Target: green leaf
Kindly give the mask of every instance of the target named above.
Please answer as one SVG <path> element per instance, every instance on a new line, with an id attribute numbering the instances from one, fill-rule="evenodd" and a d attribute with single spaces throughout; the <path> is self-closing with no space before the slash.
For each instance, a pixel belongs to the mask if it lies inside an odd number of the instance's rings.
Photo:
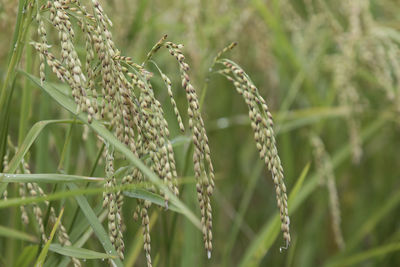
<path id="1" fill-rule="evenodd" d="M 77 107 L 73 100 L 67 97 L 55 89 L 46 82 L 41 85 L 40 79 L 23 71 L 20 71 L 35 83 L 39 87 L 46 92 L 63 107 L 78 117 L 77 118 L 85 123 L 106 141 L 122 154 L 135 166 L 157 187 L 166 195 L 168 196 L 170 203 L 180 209 L 185 216 L 199 229 L 201 229 L 201 224 L 199 220 L 193 212 L 168 189 L 168 188 L 157 175 L 153 172 L 123 144 L 107 129 L 99 122 L 95 120 L 88 124 L 87 115 L 83 113 L 77 113 Z"/>
<path id="2" fill-rule="evenodd" d="M 279 220 L 277 213 L 274 218 L 266 224 L 246 252 L 240 266 L 252 266 L 261 260 L 262 256 L 264 256 L 266 252 L 266 248 L 270 247 L 271 239 L 275 239 L 277 236 L 276 230 L 274 230 L 276 224 L 276 220 Z M 318 186 L 319 177 L 317 173 L 314 173 L 299 191 L 297 184 L 292 191 L 297 191 L 294 195 L 291 191 L 289 198 L 289 214 L 292 214 Z M 387 120 L 383 117 L 379 117 L 361 132 L 360 138 L 363 142 L 374 135 Z M 336 152 L 332 158 L 332 162 L 333 168 L 335 168 L 345 161 L 351 154 L 350 144 L 346 143 Z M 269 240 L 261 237 L 265 238 L 269 236 Z"/>
<path id="3" fill-rule="evenodd" d="M 226 242 L 222 266 L 227 266 L 231 265 L 232 258 L 230 257 L 233 248 L 236 242 L 239 231 L 242 225 L 245 220 L 245 215 L 248 210 L 248 208 L 258 181 L 261 176 L 261 172 L 263 171 L 263 167 L 265 166 L 263 161 L 257 161 L 253 169 L 248 178 L 248 183 L 241 199 L 237 214 L 232 224 L 231 230 Z"/>
<path id="4" fill-rule="evenodd" d="M 345 266 L 357 266 L 362 262 L 369 259 L 386 255 L 387 254 L 400 250 L 400 242 L 396 242 L 398 243 L 394 243 L 382 246 L 353 255 L 343 259 L 339 261 L 334 262 L 330 264 L 326 265 L 327 266 L 331 267 L 338 266 L 344 267 Z"/>
<path id="5" fill-rule="evenodd" d="M 87 195 L 100 194 L 104 192 L 104 187 L 102 186 L 100 187 L 96 187 L 82 188 L 74 187 L 74 190 L 70 190 L 62 191 L 47 195 L 43 196 L 30 197 L 18 198 L 9 198 L 6 200 L 0 200 L 0 208 L 16 206 L 55 200 L 62 199 L 69 197 L 74 197 L 80 195 Z M 114 192 L 126 190 L 135 190 L 140 188 L 141 184 L 128 184 L 130 185 L 119 186 L 111 188 L 109 192 Z M 135 192 L 136 196 L 134 197 L 144 199 L 149 198 L 158 201 L 154 195 L 149 195 L 147 191 L 143 190 Z M 170 205 L 172 206 L 174 211 L 178 211 L 181 213 L 183 212 L 180 208 L 175 206 L 171 203 Z"/>
<path id="6" fill-rule="evenodd" d="M 18 167 L 22 160 L 32 145 L 43 129 L 47 126 L 51 124 L 66 123 L 77 123 L 73 120 L 68 120 L 63 119 L 65 120 L 48 120 L 40 121 L 34 124 L 28 133 L 22 144 L 19 148 L 17 152 L 12 159 L 9 164 L 7 172 L 10 173 L 14 173 Z"/>
<path id="7" fill-rule="evenodd" d="M 23 183 L 32 182 L 41 183 L 39 182 L 48 183 L 73 182 L 99 182 L 104 181 L 104 178 L 94 177 L 90 177 L 74 175 L 56 174 L 16 174 L 0 173 L 0 183 Z"/>
<path id="8" fill-rule="evenodd" d="M 31 242 L 37 242 L 37 241 L 36 237 L 20 231 L 10 228 L 0 225 L 0 236 L 4 236 L 5 237 L 18 239 Z"/>
<path id="9" fill-rule="evenodd" d="M 75 198 L 83 213 L 91 226 L 93 230 L 106 252 L 108 254 L 115 257 L 112 261 L 118 266 L 123 266 L 121 260 L 116 256 L 117 254 L 111 242 L 107 233 L 104 229 L 102 225 L 99 221 L 95 213 L 84 196 L 76 196 Z M 75 190 L 79 187 L 72 183 L 67 183 L 67 185 L 71 190 Z"/>
<path id="10" fill-rule="evenodd" d="M 62 208 L 58 217 L 55 224 L 54 225 L 50 234 L 49 240 L 46 243 L 38 257 L 36 263 L 35 262 L 35 267 L 41 267 L 43 266 L 51 243 L 54 237 L 56 231 L 61 220 L 64 210 L 64 208 Z"/>
<path id="11" fill-rule="evenodd" d="M 292 110 L 288 112 L 284 112 L 272 113 L 276 121 L 279 126 L 277 129 L 276 134 L 279 135 L 283 133 L 292 131 L 305 126 L 311 125 L 324 120 L 329 119 L 333 119 L 340 118 L 344 117 L 350 113 L 349 108 L 339 107 L 314 107 L 310 108 L 306 108 L 302 109 Z M 222 117 L 214 121 L 211 121 L 208 128 L 213 131 L 224 129 L 237 126 L 250 126 L 250 122 L 249 118 L 247 114 L 240 114 L 235 116 L 227 117 Z"/>
<path id="12" fill-rule="evenodd" d="M 115 258 L 116 256 L 111 255 L 94 251 L 83 248 L 80 248 L 72 246 L 63 246 L 59 244 L 51 244 L 49 248 L 49 250 L 62 255 L 76 258 L 81 259 L 100 259 L 111 258 Z"/>
<path id="13" fill-rule="evenodd" d="M 373 230 L 378 223 L 388 215 L 392 214 L 393 209 L 397 207 L 400 203 L 400 192 L 392 196 L 376 210 L 373 212 L 371 212 L 371 216 L 366 219 L 364 224 L 358 228 L 359 229 L 351 239 L 346 250 L 348 250 L 354 247 L 367 235 Z"/>
<path id="14" fill-rule="evenodd" d="M 83 246 L 92 235 L 93 233 L 93 228 L 92 228 L 87 220 L 80 220 L 78 224 L 72 229 L 70 236 L 71 242 L 73 242 L 73 246 L 79 248 Z M 64 257 L 62 261 L 58 263 L 58 267 L 67 267 L 71 259 L 68 257 Z M 108 212 L 109 211 L 105 210 L 99 214 L 98 219 L 100 223 L 104 221 L 104 220 L 107 216 Z M 93 210 L 97 211 L 97 210 L 101 211 L 102 209 L 102 203 L 99 203 L 97 207 Z M 53 265 L 48 265 L 51 266 Z"/>
<path id="15" fill-rule="evenodd" d="M 162 207 L 165 207 L 165 202 L 164 198 L 157 194 L 147 191 L 143 189 L 135 189 L 128 191 L 124 191 L 124 195 L 131 198 L 135 198 L 140 199 L 147 200 L 153 203 Z M 179 213 L 183 213 L 183 211 L 181 210 L 173 204 L 169 205 L 168 209 Z"/>
<path id="16" fill-rule="evenodd" d="M 308 180 L 304 185 L 300 192 L 296 196 L 294 200 L 292 205 L 291 210 L 296 210 L 317 187 L 319 183 L 319 177 L 318 173 L 314 173 Z M 362 143 L 375 135 L 377 131 L 381 129 L 383 125 L 387 122 L 387 118 L 383 116 L 378 116 L 375 120 L 371 122 L 368 126 L 364 128 L 360 135 L 360 138 Z M 347 159 L 351 156 L 351 148 L 350 143 L 346 143 L 341 147 L 333 154 L 332 161 L 333 168 L 335 169 Z"/>
<path id="17" fill-rule="evenodd" d="M 32 264 L 37 254 L 39 247 L 38 245 L 33 245 L 35 246 L 26 246 L 22 251 L 15 264 L 15 266 L 21 267 L 25 267 L 32 266 Z"/>
<path id="18" fill-rule="evenodd" d="M 335 262 L 348 256 L 360 243 L 365 237 L 371 233 L 378 223 L 382 221 L 387 216 L 400 204 L 400 194 L 398 193 L 390 197 L 387 201 L 371 212 L 371 216 L 365 219 L 363 224 L 359 226 L 357 231 L 349 238 L 344 251 L 328 260 L 327 264 L 328 266 L 331 262 Z"/>
<path id="19" fill-rule="evenodd" d="M 263 257 L 275 241 L 279 234 L 280 230 L 280 220 L 279 216 L 276 212 L 275 215 L 263 226 L 262 230 L 258 233 L 256 238 L 253 240 L 245 254 L 239 266 L 258 266 Z M 297 181 L 289 196 L 288 204 L 289 208 L 289 214 L 293 213 L 291 206 L 293 202 L 294 198 L 298 193 L 306 177 L 309 170 L 310 164 L 308 163 L 304 168 Z"/>
<path id="20" fill-rule="evenodd" d="M 304 168 L 300 175 L 300 176 L 295 185 L 291 191 L 290 195 L 289 196 L 288 203 L 289 207 L 291 203 L 292 204 L 296 196 L 300 190 L 308 173 L 310 165 L 310 163 L 308 163 Z"/>

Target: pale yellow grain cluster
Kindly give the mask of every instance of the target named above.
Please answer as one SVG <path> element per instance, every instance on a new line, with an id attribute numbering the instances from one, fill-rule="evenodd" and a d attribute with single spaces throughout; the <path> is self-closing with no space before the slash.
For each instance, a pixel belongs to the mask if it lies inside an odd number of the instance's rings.
<path id="1" fill-rule="evenodd" d="M 194 151 L 193 156 L 194 170 L 197 181 L 196 186 L 201 213 L 201 219 L 203 235 L 203 238 L 208 257 L 211 258 L 212 244 L 212 208 L 210 199 L 214 189 L 214 170 L 210 154 L 208 139 L 200 111 L 200 107 L 198 97 L 194 88 L 190 81 L 188 72 L 189 70 L 189 66 L 185 61 L 185 57 L 181 51 L 182 45 L 178 45 L 171 42 L 166 42 L 165 46 L 169 51 L 171 55 L 175 57 L 179 64 L 182 82 L 182 86 L 186 92 L 186 95 L 188 104 L 189 126 L 193 134 Z"/>
<path id="2" fill-rule="evenodd" d="M 121 199 L 122 192 L 120 191 L 114 192 L 110 190 L 117 185 L 116 180 L 114 174 L 114 153 L 113 148 L 106 144 L 106 177 L 105 190 L 103 194 L 104 199 L 103 202 L 103 208 L 108 208 L 108 227 L 109 237 L 111 242 L 115 248 L 120 258 L 123 259 L 124 257 L 124 251 L 125 247 L 123 239 L 122 228 L 123 227 L 122 220 L 122 213 L 121 206 L 117 204 Z"/>
<path id="3" fill-rule="evenodd" d="M 136 64 L 132 58 L 122 55 L 115 45 L 111 31 L 112 23 L 97 0 L 91 0 L 91 8 L 86 8 L 79 0 L 54 0 L 41 6 L 36 15 L 38 41 L 30 42 L 39 54 L 39 73 L 42 83 L 49 77 L 45 70 L 45 62 L 61 82 L 67 83 L 71 89 L 72 97 L 78 107 L 78 112 L 88 113 L 88 124 L 95 120 L 102 120 L 108 123 L 116 138 L 127 146 L 137 158 L 143 158 L 146 164 L 165 184 L 174 195 L 179 196 L 177 168 L 168 125 L 161 104 L 156 98 L 151 81 L 153 74 L 145 69 L 146 64 L 150 61 L 156 65 L 164 82 L 181 132 L 186 131 L 173 94 L 171 80 L 151 59 L 160 48 L 165 47 L 178 59 L 182 77 L 182 84 L 186 92 L 189 105 L 189 126 L 193 134 L 193 141 L 195 145 L 194 158 L 194 169 L 198 181 L 197 188 L 202 217 L 204 241 L 207 252 L 211 256 L 212 242 L 212 233 L 211 196 L 214 186 L 214 174 L 206 132 L 199 108 L 199 103 L 196 92 L 190 82 L 187 72 L 189 68 L 179 46 L 166 41 L 166 34 L 150 51 L 142 64 Z M 147 190 L 157 192 L 154 186 L 148 183 L 146 178 L 135 166 L 122 180 L 117 180 L 114 175 L 114 155 L 113 148 L 103 140 L 106 146 L 105 165 L 106 176 L 103 205 L 108 211 L 108 230 L 110 239 L 120 258 L 124 259 L 122 208 L 124 200 L 122 192 L 111 190 L 117 186 L 138 183 L 144 184 Z M 148 266 L 152 265 L 151 257 L 150 232 L 148 211 L 151 205 L 148 201 L 138 200 L 134 218 L 141 217 L 143 229 L 144 247 Z M 48 41 L 55 39 L 47 37 L 49 27 L 53 27 L 59 37 L 54 45 Z M 170 199 L 164 191 L 158 191 L 164 197 L 166 210 Z M 79 43 L 84 43 L 84 59 L 77 49 Z M 84 37 L 77 41 L 78 35 Z"/>
<path id="4" fill-rule="evenodd" d="M 216 57 L 216 63 L 221 64 L 224 68 L 218 72 L 223 75 L 232 82 L 238 92 L 243 98 L 249 110 L 249 117 L 251 121 L 251 126 L 254 132 L 254 138 L 256 142 L 257 149 L 259 150 L 260 157 L 265 163 L 272 176 L 273 181 L 275 186 L 277 205 L 280 211 L 281 228 L 285 242 L 284 248 L 288 248 L 291 240 L 290 236 L 289 227 L 290 223 L 288 211 L 288 201 L 282 165 L 279 157 L 274 134 L 272 116 L 265 101 L 259 93 L 258 90 L 243 69 L 233 62 L 226 59 L 218 59 L 222 53 Z M 222 51 L 227 51 L 235 45 L 232 44 Z"/>

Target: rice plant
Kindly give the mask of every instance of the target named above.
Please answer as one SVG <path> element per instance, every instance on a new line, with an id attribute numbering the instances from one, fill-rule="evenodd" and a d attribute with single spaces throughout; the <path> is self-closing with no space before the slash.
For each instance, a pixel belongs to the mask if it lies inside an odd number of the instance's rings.
<path id="1" fill-rule="evenodd" d="M 275 1 L 193 1 L 59 0 L 0 0 L 0 261 L 0 266 L 319 266 L 395 266 L 399 264 L 399 233 L 397 225 L 400 199 L 397 167 L 398 127 L 399 37 L 397 12 L 400 8 L 396 1 L 333 1 L 329 0 Z"/>

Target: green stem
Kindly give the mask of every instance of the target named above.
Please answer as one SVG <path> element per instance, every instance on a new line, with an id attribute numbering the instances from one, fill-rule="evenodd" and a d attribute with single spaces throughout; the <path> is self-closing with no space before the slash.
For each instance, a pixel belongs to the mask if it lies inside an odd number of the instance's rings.
<path id="1" fill-rule="evenodd" d="M 222 266 L 230 266 L 233 259 L 231 255 L 241 226 L 245 218 L 244 218 L 252 197 L 258 181 L 260 177 L 261 172 L 263 169 L 264 165 L 262 161 L 257 161 L 257 163 L 251 174 L 250 178 L 245 191 L 241 200 L 240 203 L 237 215 L 234 219 L 228 239 L 226 245 L 222 261 L 223 261 Z"/>
<path id="2" fill-rule="evenodd" d="M 73 128 L 75 124 L 76 118 L 75 118 L 73 123 L 70 125 L 66 134 L 66 139 L 64 143 L 62 151 L 59 162 L 57 169 L 57 172 L 61 172 L 61 171 L 63 168 L 65 155 L 67 150 L 68 150 L 68 145 L 71 139 Z"/>
<path id="3" fill-rule="evenodd" d="M 33 12 L 31 7 L 28 12 L 25 11 L 27 0 L 20 0 L 19 3 L 17 19 L 16 27 L 14 33 L 14 37 L 15 39 L 13 43 L 11 48 L 12 52 L 11 58 L 9 63 L 6 75 L 2 88 L 0 96 L 0 108 L 3 108 L 8 95 L 12 92 L 8 92 L 9 85 L 10 81 L 14 78 L 16 74 L 15 67 L 19 63 L 24 45 L 24 41 L 27 33 L 30 21 L 29 18 Z"/>
<path id="4" fill-rule="evenodd" d="M 30 84 L 30 80 L 25 78 L 25 82 L 24 87 L 22 93 L 22 99 L 20 115 L 19 127 L 18 146 L 19 147 L 22 143 L 22 142 L 25 137 L 27 130 L 27 125 L 29 118 L 31 110 L 31 98 L 32 96 L 30 87 L 29 89 Z M 32 47 L 28 45 L 26 52 L 26 72 L 28 73 L 32 73 L 33 60 L 32 59 Z"/>
<path id="5" fill-rule="evenodd" d="M 93 176 L 96 169 L 99 161 L 104 150 L 105 146 L 104 142 L 98 153 L 95 161 L 92 167 L 91 171 L 89 175 L 91 177 Z M 79 213 L 79 208 L 76 208 L 75 212 L 74 213 L 73 218 L 70 225 L 69 230 L 70 231 L 72 230 L 75 223 L 78 215 Z M 85 187 L 85 188 L 89 188 L 88 187 L 90 183 L 87 183 Z"/>

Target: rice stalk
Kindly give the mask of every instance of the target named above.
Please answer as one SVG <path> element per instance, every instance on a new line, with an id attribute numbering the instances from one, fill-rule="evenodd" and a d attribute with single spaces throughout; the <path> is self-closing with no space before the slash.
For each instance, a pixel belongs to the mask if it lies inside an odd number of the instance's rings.
<path id="1" fill-rule="evenodd" d="M 265 163 L 267 168 L 271 173 L 275 188 L 277 203 L 278 208 L 280 212 L 281 228 L 285 244 L 281 249 L 288 249 L 291 239 L 289 229 L 290 221 L 288 213 L 288 201 L 284 179 L 283 168 L 278 153 L 273 129 L 274 125 L 270 111 L 265 101 L 258 91 L 256 87 L 242 68 L 235 63 L 227 59 L 220 59 L 221 55 L 234 47 L 237 43 L 233 43 L 221 51 L 214 60 L 214 64 L 222 65 L 223 69 L 216 71 L 232 82 L 236 90 L 243 98 L 249 110 L 249 116 L 254 134 L 254 137 L 260 157 Z"/>
<path id="2" fill-rule="evenodd" d="M 36 18 L 40 42 L 32 41 L 31 45 L 39 52 L 40 66 L 39 71 L 42 82 L 46 79 L 44 71 L 45 60 L 52 71 L 60 81 L 69 84 L 73 99 L 78 106 L 78 112 L 87 112 L 89 124 L 95 119 L 101 119 L 110 122 L 110 126 L 118 140 L 126 144 L 137 157 L 149 156 L 145 161 L 175 195 L 179 195 L 175 157 L 169 138 L 170 134 L 161 104 L 155 96 L 151 81 L 153 74 L 143 68 L 161 47 L 165 46 L 178 58 L 185 90 L 190 104 L 188 111 L 190 118 L 189 125 L 193 132 L 195 147 L 194 160 L 196 177 L 200 180 L 197 185 L 202 216 L 204 240 L 207 253 L 210 258 L 212 247 L 212 220 L 210 199 L 214 185 L 214 171 L 211 161 L 208 140 L 198 106 L 197 96 L 189 80 L 187 73 L 188 67 L 178 46 L 166 41 L 166 35 L 152 48 L 141 65 L 137 64 L 129 57 L 121 55 L 114 42 L 110 29 L 112 23 L 97 0 L 92 0 L 93 14 L 79 1 L 65 1 L 57 0 L 38 7 Z M 122 215 L 123 193 L 104 193 L 103 207 L 108 209 L 108 224 L 110 239 L 122 260 L 124 256 L 123 227 Z M 145 241 L 144 246 L 148 266 L 151 266 L 150 245 L 150 236 L 148 224 L 148 211 L 151 202 L 137 201 L 138 210 L 133 214 L 136 220 L 141 215 Z M 106 177 L 105 190 L 117 186 L 113 173 L 114 154 L 111 147 L 106 151 Z M 184 131 L 183 122 L 172 93 L 171 80 L 157 67 L 165 83 L 180 129 Z M 121 184 L 141 183 L 147 180 L 138 169 L 134 169 L 121 180 Z M 54 46 L 48 43 L 45 17 L 47 13 L 52 27 L 58 32 L 58 45 Z M 83 34 L 85 47 L 85 60 L 80 60 L 76 47 L 77 41 L 75 35 L 79 31 Z M 168 196 L 163 192 L 159 192 L 164 196 L 166 209 L 168 209 Z M 70 18 L 77 20 L 77 27 L 74 28 Z M 57 46 L 61 48 L 58 53 L 52 52 Z M 149 186 L 148 190 L 155 190 L 153 186 Z M 55 57 L 60 53 L 60 58 Z"/>

